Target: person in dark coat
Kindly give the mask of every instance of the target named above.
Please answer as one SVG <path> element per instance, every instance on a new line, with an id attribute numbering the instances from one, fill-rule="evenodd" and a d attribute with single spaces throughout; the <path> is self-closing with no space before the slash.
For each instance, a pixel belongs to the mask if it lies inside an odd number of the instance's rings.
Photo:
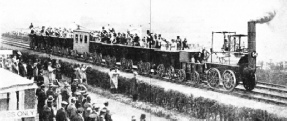
<path id="1" fill-rule="evenodd" d="M 53 85 L 53 83 L 50 83 L 49 86 L 48 90 L 46 92 L 47 97 L 52 96 L 53 98 L 53 102 L 55 106 L 57 105 L 56 101 L 58 97 L 58 95 L 54 89 L 54 88 L 57 86 Z"/>
<path id="2" fill-rule="evenodd" d="M 88 121 L 99 121 L 100 120 L 98 114 L 94 113 L 91 113 L 89 116 L 90 120 Z"/>
<path id="3" fill-rule="evenodd" d="M 33 67 L 31 59 L 29 59 L 28 62 L 28 64 L 26 68 L 27 72 L 27 77 L 28 79 L 32 79 L 33 75 Z"/>
<path id="4" fill-rule="evenodd" d="M 38 98 L 38 103 L 37 108 L 39 115 L 39 119 L 43 119 L 43 108 L 45 104 L 45 101 L 47 97 L 45 93 L 45 87 L 43 83 L 36 91 L 36 95 Z"/>
<path id="5" fill-rule="evenodd" d="M 145 114 L 141 114 L 140 119 L 140 121 L 146 121 L 146 115 Z"/>
<path id="6" fill-rule="evenodd" d="M 139 43 L 140 39 L 136 33 L 135 36 L 133 39 L 133 46 L 139 46 Z"/>
<path id="7" fill-rule="evenodd" d="M 182 43 L 182 50 L 187 49 L 189 49 L 189 47 L 187 43 L 187 40 L 186 37 Z"/>
<path id="8" fill-rule="evenodd" d="M 58 62 L 60 61 L 56 61 L 56 67 L 55 65 L 56 69 L 55 71 L 56 73 L 56 78 L 58 81 L 62 80 L 61 66 L 62 65 Z"/>
<path id="9" fill-rule="evenodd" d="M 44 84 L 44 78 L 42 70 L 40 73 L 39 71 L 39 74 L 37 78 L 37 84 L 40 85 Z"/>
<path id="10" fill-rule="evenodd" d="M 48 97 L 51 96 L 54 98 L 55 94 L 54 90 L 53 92 L 53 86 L 54 86 L 51 82 L 49 85 L 48 91 L 47 89 L 46 94 Z"/>
<path id="11" fill-rule="evenodd" d="M 138 73 L 136 72 L 132 73 L 134 74 L 134 76 L 131 80 L 131 92 L 133 100 L 134 101 L 136 101 L 138 98 L 138 82 L 137 77 Z"/>
<path id="12" fill-rule="evenodd" d="M 54 117 L 55 117 L 53 108 L 52 107 L 53 102 L 54 98 L 51 96 L 49 96 L 47 100 L 47 105 L 44 106 L 43 111 L 43 120 L 46 121 L 54 121 Z"/>
<path id="13" fill-rule="evenodd" d="M 56 121 L 68 121 L 68 117 L 67 113 L 65 109 L 68 103 L 66 101 L 62 101 L 61 105 L 62 103 L 62 107 L 57 111 L 56 117 Z"/>
<path id="14" fill-rule="evenodd" d="M 18 64 L 19 70 L 19 75 L 23 77 L 26 77 L 27 73 L 23 62 L 21 60 Z"/>
<path id="15" fill-rule="evenodd" d="M 72 120 L 70 121 L 84 121 L 83 114 L 83 108 L 79 108 L 77 111 L 77 115 L 76 115 L 70 119 Z"/>
<path id="16" fill-rule="evenodd" d="M 76 101 L 76 98 L 74 97 L 71 98 L 71 103 L 69 104 L 67 108 L 67 112 L 68 116 L 70 119 L 76 115 L 76 113 L 77 109 L 75 105 Z"/>
<path id="17" fill-rule="evenodd" d="M 29 29 L 32 29 L 33 28 L 33 24 L 31 23 L 29 27 Z"/>
<path id="18" fill-rule="evenodd" d="M 39 73 L 37 65 L 39 64 L 36 62 L 34 63 L 32 69 L 33 67 L 33 72 L 34 82 L 38 82 L 38 71 Z"/>
<path id="19" fill-rule="evenodd" d="M 78 85 L 78 79 L 73 79 L 73 81 L 71 85 L 72 96 L 75 96 L 75 92 L 77 91 Z"/>
<path id="20" fill-rule="evenodd" d="M 70 102 L 69 101 L 70 96 L 71 98 L 70 92 L 68 88 L 70 87 L 68 83 L 66 82 L 64 82 L 64 88 L 62 89 L 61 90 L 62 101 Z"/>
<path id="21" fill-rule="evenodd" d="M 16 74 L 19 74 L 19 70 L 18 63 L 17 61 L 15 62 L 13 62 L 12 67 L 12 72 Z"/>

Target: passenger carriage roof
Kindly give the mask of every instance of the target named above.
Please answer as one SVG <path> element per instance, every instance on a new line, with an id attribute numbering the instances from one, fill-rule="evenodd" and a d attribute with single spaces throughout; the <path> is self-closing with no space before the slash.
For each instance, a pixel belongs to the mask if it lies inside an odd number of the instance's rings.
<path id="1" fill-rule="evenodd" d="M 37 88 L 37 87 L 33 82 L 33 81 L 26 78 L 20 76 L 2 68 L 0 68 L 0 93 L 15 91 L 20 90 L 35 88 Z"/>
<path id="2" fill-rule="evenodd" d="M 90 30 L 78 29 L 72 31 L 74 32 L 78 32 L 85 33 L 89 33 L 93 31 Z"/>

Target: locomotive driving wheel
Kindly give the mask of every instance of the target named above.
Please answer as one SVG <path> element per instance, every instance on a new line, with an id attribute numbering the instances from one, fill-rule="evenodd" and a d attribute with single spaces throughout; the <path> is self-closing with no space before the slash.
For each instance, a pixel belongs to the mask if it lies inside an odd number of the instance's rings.
<path id="1" fill-rule="evenodd" d="M 165 68 L 163 64 L 159 64 L 161 65 L 158 65 L 157 70 L 156 70 L 158 75 L 161 77 L 165 76 L 164 75 Z"/>
<path id="2" fill-rule="evenodd" d="M 221 79 L 221 76 L 219 70 L 215 68 L 211 68 L 208 72 L 207 79 L 208 77 L 207 81 L 208 79 L 208 84 L 211 88 L 215 88 L 218 87 Z"/>
<path id="3" fill-rule="evenodd" d="M 179 69 L 177 73 L 177 77 L 179 82 L 183 82 L 185 80 L 186 76 L 185 70 L 183 69 Z"/>
<path id="4" fill-rule="evenodd" d="M 140 75 L 143 71 L 143 66 L 142 68 L 143 62 L 141 60 L 137 63 L 138 73 L 140 73 Z"/>
<path id="5" fill-rule="evenodd" d="M 167 75 L 169 79 L 172 79 L 174 76 L 174 71 L 175 73 L 173 66 L 169 66 L 171 67 L 167 68 Z"/>
<path id="6" fill-rule="evenodd" d="M 199 84 L 200 83 L 200 79 L 199 74 L 197 71 L 194 71 L 193 73 L 192 71 L 190 75 L 191 81 L 192 82 L 196 84 Z"/>
<path id="7" fill-rule="evenodd" d="M 225 70 L 223 74 L 223 81 L 222 79 L 224 89 L 228 91 L 232 91 L 236 86 L 236 78 L 234 72 L 231 70 Z"/>
<path id="8" fill-rule="evenodd" d="M 245 75 L 247 76 L 243 78 L 243 84 L 244 88 L 248 91 L 252 91 L 255 87 L 256 85 L 256 81 L 257 79 L 256 74 L 248 74 L 250 75 Z"/>

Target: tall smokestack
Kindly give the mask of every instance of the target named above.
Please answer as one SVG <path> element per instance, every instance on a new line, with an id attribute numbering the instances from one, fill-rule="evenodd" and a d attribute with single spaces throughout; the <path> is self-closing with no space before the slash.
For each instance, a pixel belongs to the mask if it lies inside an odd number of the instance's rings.
<path id="1" fill-rule="evenodd" d="M 249 21 L 248 24 L 248 46 L 249 54 L 248 58 L 249 62 L 249 67 L 256 68 L 256 56 L 255 59 L 253 56 L 252 58 L 252 53 L 255 52 L 256 52 L 256 21 Z"/>

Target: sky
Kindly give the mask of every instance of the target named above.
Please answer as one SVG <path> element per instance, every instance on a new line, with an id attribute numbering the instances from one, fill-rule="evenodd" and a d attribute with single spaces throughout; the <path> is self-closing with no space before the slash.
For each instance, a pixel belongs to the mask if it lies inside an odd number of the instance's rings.
<path id="1" fill-rule="evenodd" d="M 151 0 L 151 4 L 149 0 L 0 0 L 0 32 L 4 32 L 19 29 L 28 28 L 31 22 L 36 26 L 44 26 L 74 28 L 76 27 L 75 23 L 79 24 L 87 29 L 98 30 L 103 26 L 109 24 L 118 31 L 126 31 L 129 25 L 137 26 L 142 25 L 144 30 L 150 29 L 150 21 L 152 33 L 162 34 L 162 36 L 168 39 L 175 39 L 177 35 L 187 39 L 189 43 L 197 43 L 210 48 L 211 42 L 211 35 L 212 31 L 235 31 L 242 34 L 247 34 L 247 22 L 251 20 L 256 20 L 268 15 L 269 12 L 277 12 L 273 20 L 267 23 L 256 25 L 256 33 L 258 60 L 268 61 L 271 59 L 274 61 L 287 61 L 287 53 L 284 51 L 287 46 L 287 0 Z M 214 40 L 218 48 L 222 43 L 222 35 L 216 35 Z"/>

